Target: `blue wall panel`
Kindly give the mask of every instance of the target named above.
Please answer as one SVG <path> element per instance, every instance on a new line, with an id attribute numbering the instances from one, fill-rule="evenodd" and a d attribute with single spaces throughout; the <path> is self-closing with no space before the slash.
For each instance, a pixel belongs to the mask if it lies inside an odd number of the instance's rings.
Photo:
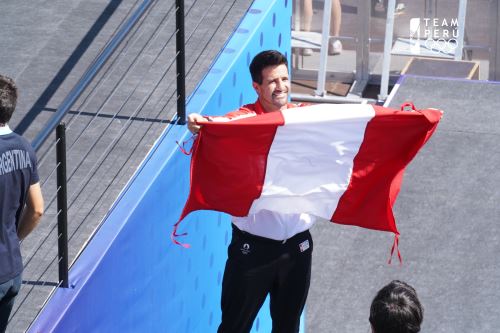
<path id="1" fill-rule="evenodd" d="M 175 142 L 187 140 L 190 135 L 184 126 L 170 126 L 163 134 L 111 210 L 103 224 L 70 271 L 70 288 L 57 290 L 30 329 L 31 332 L 215 332 L 220 320 L 220 293 L 227 247 L 231 237 L 229 216 L 220 213 L 204 211 L 192 213 L 180 224 L 179 232 L 189 233 L 178 240 L 191 244 L 191 249 L 185 249 L 172 243 L 170 239 L 173 224 L 177 221 L 188 194 L 190 158 L 180 152 Z M 265 49 L 277 49 L 290 56 L 291 0 L 257 0 L 253 4 L 189 100 L 187 106 L 188 113 L 193 112 L 212 115 L 223 114 L 244 104 L 255 101 L 256 95 L 252 88 L 248 65 L 254 55 Z M 253 332 L 271 332 L 271 326 L 267 303 L 254 323 Z"/>

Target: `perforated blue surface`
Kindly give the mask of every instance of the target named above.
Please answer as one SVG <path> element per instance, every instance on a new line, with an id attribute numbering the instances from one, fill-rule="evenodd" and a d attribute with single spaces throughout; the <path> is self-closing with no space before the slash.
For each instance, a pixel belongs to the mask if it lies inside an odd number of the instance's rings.
<path id="1" fill-rule="evenodd" d="M 227 245 L 230 241 L 230 221 L 227 215 L 214 212 L 195 212 L 184 220 L 179 230 L 189 234 L 179 240 L 192 244 L 189 250 L 171 243 L 170 238 L 173 224 L 177 221 L 188 193 L 190 159 L 180 152 L 175 142 L 185 140 L 190 136 L 184 126 L 171 126 L 161 137 L 111 211 L 103 225 L 70 271 L 70 288 L 57 290 L 29 331 L 38 332 L 215 332 L 220 320 L 220 292 Z M 188 101 L 187 111 L 205 114 L 223 114 L 244 104 L 252 102 L 257 98 L 252 88 L 248 66 L 254 55 L 265 49 L 278 49 L 290 57 L 291 0 L 257 0 L 253 4 L 203 80 Z M 271 332 L 271 324 L 267 303 L 256 319 L 252 332 Z"/>

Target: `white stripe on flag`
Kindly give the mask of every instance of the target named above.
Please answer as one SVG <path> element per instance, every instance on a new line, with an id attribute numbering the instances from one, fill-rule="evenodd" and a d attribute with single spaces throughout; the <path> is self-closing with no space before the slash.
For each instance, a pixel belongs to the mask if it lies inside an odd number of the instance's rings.
<path id="1" fill-rule="evenodd" d="M 269 153 L 263 190 L 261 196 L 253 202 L 249 214 L 265 209 L 285 213 L 309 213 L 329 220 L 337 206 L 339 199 L 345 191 L 349 183 L 353 167 L 353 160 L 356 155 L 363 140 L 366 124 L 376 115 L 372 105 L 343 104 L 320 104 L 306 107 L 289 109 L 282 112 L 285 120 L 285 125 L 278 128 Z M 287 200 L 280 200 L 285 196 Z"/>

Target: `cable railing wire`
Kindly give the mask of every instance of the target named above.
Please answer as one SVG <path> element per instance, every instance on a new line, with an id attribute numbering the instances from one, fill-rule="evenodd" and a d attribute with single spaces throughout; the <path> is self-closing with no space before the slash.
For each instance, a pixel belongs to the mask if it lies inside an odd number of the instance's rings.
<path id="1" fill-rule="evenodd" d="M 152 39 L 151 38 L 158 36 L 154 36 L 154 35 L 161 26 L 163 24 L 164 20 L 170 13 L 173 7 L 173 5 L 171 5 L 167 13 L 162 20 L 160 24 L 153 34 L 148 41 Z M 196 1 L 192 3 L 186 14 L 187 15 L 196 3 L 199 0 L 196 0 Z M 98 117 L 100 111 L 104 105 L 101 105 L 98 111 L 94 117 L 94 118 Z M 81 110 L 78 114 L 73 117 L 74 118 L 75 118 L 80 115 L 82 111 Z M 139 29 L 139 28 L 132 33 L 136 34 Z M 82 103 L 80 108 L 78 109 L 83 109 L 83 103 Z M 95 91 L 98 85 L 96 85 L 93 89 Z M 77 140 L 74 141 L 70 148 L 72 147 Z M 88 126 L 82 130 L 83 133 L 85 130 Z M 126 72 L 130 71 L 130 66 L 129 68 Z M 121 82 L 123 79 L 122 77 L 119 81 Z M 173 35 L 168 39 L 170 40 L 173 36 Z M 138 56 L 142 55 L 139 52 Z M 131 37 L 127 43 L 132 39 Z M 72 124 L 72 123 L 73 122 L 69 123 Z M 69 125 L 68 128 L 70 127 Z"/>
<path id="2" fill-rule="evenodd" d="M 197 2 L 199 0 L 195 0 L 191 5 L 188 10 L 186 14 L 186 17 Z M 169 15 L 174 5 L 171 5 L 170 8 L 164 18 Z M 104 76 L 100 79 L 99 84 L 97 84 L 93 89 L 93 91 L 98 87 L 102 80 L 102 79 Z M 139 28 L 135 30 L 133 32 L 134 36 L 139 30 Z M 80 115 L 82 111 L 81 110 L 78 114 L 73 117 L 74 118 L 75 118 Z M 130 37 L 126 43 L 128 44 L 133 37 Z M 83 104 L 84 106 L 83 102 L 80 107 L 77 109 L 83 109 Z M 151 12 L 153 7 L 152 6 L 149 10 Z M 163 18 L 162 21 L 160 24 L 160 26 L 163 22 Z M 95 116 L 96 117 L 98 116 L 98 112 Z M 157 4 L 155 3 L 153 6 L 155 6 Z M 125 52 L 127 51 L 122 51 L 122 53 Z M 87 97 L 85 101 L 84 102 L 89 98 Z M 142 27 L 142 23 L 141 21 L 141 25 Z M 69 124 L 68 127 L 69 128 L 70 128 Z M 73 122 L 69 123 L 72 124 L 72 123 Z M 171 39 L 170 37 L 169 40 Z M 72 145 L 73 146 L 74 142 Z"/>
<path id="3" fill-rule="evenodd" d="M 77 109 L 81 109 L 86 101 L 90 98 L 100 84 L 105 76 L 111 68 L 115 68 L 113 66 L 115 62 L 118 57 L 115 57 L 105 70 L 99 79 L 96 85 L 90 91 Z M 117 34 L 118 29 L 121 28 L 132 10 L 137 6 L 137 3 L 141 0 L 137 0 L 135 4 L 131 6 L 128 12 L 121 22 L 117 27 L 112 35 L 113 39 Z M 43 153 L 41 158 L 39 158 L 38 163 L 39 167 L 42 166 L 46 158 L 55 146 L 55 144 L 51 144 L 45 152 Z M 124 41 L 122 48 L 120 52 L 121 53 L 125 52 L 126 48 L 129 44 L 128 43 L 135 35 L 139 28 L 135 28 L 137 29 L 132 30 L 132 35 L 127 37 L 129 38 Z M 102 48 L 89 66 L 89 67 L 94 66 L 98 58 L 103 54 L 105 49 L 109 45 L 107 44 L 102 47 Z M 144 15 L 148 15 L 153 7 L 160 2 L 156 1 L 152 6 L 148 8 Z M 141 27 L 145 20 L 143 19 L 137 23 L 136 27 Z M 68 123 L 68 129 L 70 129 L 70 123 Z"/>
<path id="4" fill-rule="evenodd" d="M 118 88 L 125 80 L 126 75 L 134 68 L 138 60 L 149 43 L 155 35 L 164 22 L 164 21 L 169 14 L 173 6 L 171 7 L 151 36 L 148 39 L 145 44 L 137 54 L 127 69 L 125 70 L 123 75 L 117 80 L 118 82 L 113 88 L 112 92 L 108 96 L 104 102 L 100 105 L 96 113 L 91 120 L 80 133 L 68 149 L 70 150 L 76 143 L 81 136 L 81 135 L 91 124 L 95 119 L 97 119 L 104 106 L 114 95 L 114 94 Z M 72 125 L 77 118 L 82 113 L 84 108 L 84 103 L 80 108 L 78 114 L 74 115 L 69 124 L 68 129 Z M 119 56 L 123 53 L 121 53 L 115 58 L 119 60 Z M 141 36 L 136 39 L 141 40 Z M 113 72 L 111 72 L 108 77 L 109 78 Z M 135 32 L 139 31 L 139 27 Z M 118 113 L 114 114 L 117 115 Z"/>
<path id="5" fill-rule="evenodd" d="M 118 84 L 114 86 L 111 93 L 100 106 L 97 111 L 96 114 L 80 133 L 75 140 L 68 149 L 70 153 L 75 145 L 83 135 L 83 134 L 90 126 L 102 111 L 104 107 L 114 95 L 118 89 L 125 81 L 125 77 L 136 64 L 140 56 L 139 52 L 137 56 L 118 81 Z M 118 111 L 110 118 L 109 125 L 114 120 L 123 109 L 123 108 L 130 99 L 135 91 L 136 93 L 137 88 L 141 83 L 142 79 L 148 74 L 151 67 L 148 70 L 144 72 L 143 76 L 139 80 L 131 94 L 129 94 L 124 102 Z M 153 60 L 153 63 L 158 59 L 159 55 Z M 152 35 L 152 37 L 158 37 L 158 35 Z M 172 35 L 168 41 L 174 36 Z M 145 47 L 144 48 L 140 51 L 144 51 Z M 148 42 L 152 40 L 151 37 Z M 109 128 L 108 125 L 105 130 Z M 155 30 L 155 34 L 158 30 Z M 99 138 L 103 137 L 101 135 Z"/>
<path id="6" fill-rule="evenodd" d="M 236 0 L 234 1 L 233 1 L 229 9 L 226 13 L 223 18 L 220 22 L 215 30 L 215 31 L 207 42 L 202 50 L 204 50 L 211 42 L 216 34 L 216 33 L 221 26 L 224 21 L 227 17 L 230 11 L 234 6 L 236 4 Z M 202 51 L 198 57 L 195 60 L 191 67 L 192 69 L 197 62 L 198 62 L 201 57 Z M 189 71 L 188 74 L 187 73 L 186 77 L 189 75 Z"/>
<path id="7" fill-rule="evenodd" d="M 187 13 L 186 11 L 186 16 L 187 16 L 198 0 L 195 0 L 188 9 Z M 82 109 L 84 104 L 89 97 L 91 95 L 89 94 L 82 103 L 81 105 L 82 106 L 77 109 Z M 148 8 L 148 12 L 152 11 L 152 8 L 159 2 L 155 2 L 152 6 Z M 39 160 L 39 166 L 40 165 L 41 165 L 43 161 L 40 161 L 40 160 L 45 159 L 46 154 L 44 154 L 44 156 Z M 128 44 L 132 38 L 132 37 L 126 41 L 126 46 L 125 44 L 124 48 L 129 45 Z M 133 35 L 135 35 L 139 29 L 140 28 L 133 30 Z M 99 85 L 98 84 L 93 87 L 92 91 L 95 91 L 96 89 Z M 101 83 L 102 79 L 103 81 L 104 74 L 100 79 L 98 83 Z M 68 129 L 70 129 L 72 122 L 71 122 L 69 123 L 68 124 Z M 144 21 L 143 19 L 139 24 L 141 26 Z M 81 114 L 81 110 L 75 117 L 74 118 Z M 169 13 L 173 6 L 173 5 L 169 8 Z M 50 149 L 52 149 L 53 145 L 52 146 L 51 144 Z M 112 61 L 114 61 L 117 59 L 115 58 L 116 59 Z M 148 14 L 147 12 L 146 15 Z"/>
<path id="8" fill-rule="evenodd" d="M 112 38 L 103 52 L 88 70 L 84 74 L 79 82 L 61 104 L 61 105 L 56 112 L 50 119 L 46 125 L 35 138 L 32 143 L 35 150 L 38 150 L 59 123 L 66 113 L 90 82 L 102 65 L 105 60 L 113 51 L 116 48 L 126 35 L 127 31 L 132 28 L 137 21 L 145 11 L 151 4 L 153 0 L 145 0 L 138 9 L 126 23 L 125 28 L 120 30 L 116 36 Z"/>
<path id="9" fill-rule="evenodd" d="M 171 5 L 167 13 L 162 20 L 160 24 L 148 41 L 148 42 L 154 37 L 158 37 L 154 35 L 161 26 L 162 25 L 164 20 L 170 13 L 174 5 Z M 186 13 L 186 17 L 197 2 L 199 0 L 195 0 L 191 5 Z M 98 112 L 94 117 L 94 118 L 98 116 L 99 115 L 99 111 L 102 109 L 103 105 L 102 104 L 98 110 Z M 75 118 L 80 115 L 82 111 L 81 111 L 73 118 Z M 133 33 L 136 34 L 139 29 L 138 27 Z M 70 149 L 73 146 L 76 141 L 75 139 L 75 142 L 71 145 Z M 82 105 L 79 109 L 83 109 L 83 102 Z M 95 90 L 98 85 L 96 85 L 93 89 Z M 173 35 L 169 38 L 169 42 L 173 36 Z M 84 132 L 87 127 L 81 131 Z M 124 80 L 123 79 L 122 77 L 119 81 L 120 81 Z M 70 128 L 70 125 L 68 125 L 68 128 Z M 132 39 L 130 37 L 129 41 Z M 137 55 L 140 56 L 140 53 Z M 130 68 L 126 71 L 130 70 Z M 72 123 L 73 122 L 69 123 L 72 124 Z"/>

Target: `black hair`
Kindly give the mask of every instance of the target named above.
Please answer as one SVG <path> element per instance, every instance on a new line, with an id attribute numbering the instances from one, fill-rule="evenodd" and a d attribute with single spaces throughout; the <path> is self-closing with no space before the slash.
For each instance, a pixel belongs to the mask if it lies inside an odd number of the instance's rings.
<path id="1" fill-rule="evenodd" d="M 8 123 L 16 106 L 18 93 L 17 88 L 14 82 L 11 78 L 1 75 L 0 76 L 0 124 L 4 124 Z"/>
<path id="2" fill-rule="evenodd" d="M 380 290 L 372 301 L 369 320 L 375 333 L 416 333 L 420 331 L 420 326 L 423 320 L 423 308 L 418 299 L 417 294 L 414 288 L 404 282 L 394 280 Z"/>
<path id="3" fill-rule="evenodd" d="M 283 54 L 278 51 L 274 50 L 267 50 L 261 52 L 254 57 L 249 67 L 251 75 L 253 81 L 261 85 L 263 80 L 262 73 L 263 69 L 269 66 L 277 66 L 283 64 L 288 67 L 288 63 L 287 59 Z"/>

